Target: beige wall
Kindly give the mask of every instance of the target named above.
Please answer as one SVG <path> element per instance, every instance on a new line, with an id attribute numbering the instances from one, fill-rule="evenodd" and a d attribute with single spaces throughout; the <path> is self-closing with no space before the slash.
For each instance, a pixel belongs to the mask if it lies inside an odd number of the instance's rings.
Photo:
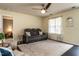
<path id="1" fill-rule="evenodd" d="M 16 39 L 18 35 L 22 35 L 23 34 L 23 30 L 26 28 L 42 28 L 41 22 L 42 24 L 41 20 L 43 20 L 39 17 L 34 16 L 26 14 L 16 13 L 18 12 L 12 12 L 8 11 L 0 10 L 0 15 L 3 16 L 9 16 L 13 17 L 13 29 L 14 35 L 14 39 Z"/>
<path id="2" fill-rule="evenodd" d="M 63 41 L 70 43 L 77 44 L 79 45 L 79 9 L 73 9 L 75 10 L 71 10 L 64 12 L 53 15 L 50 16 L 43 19 L 43 31 L 48 32 L 48 21 L 51 17 L 52 18 L 59 16 L 62 16 L 63 20 L 62 18 L 63 24 L 62 22 L 63 26 L 63 30 L 62 34 L 63 38 Z M 66 24 L 66 20 L 68 17 L 72 17 L 73 21 L 73 25 L 75 26 L 72 27 L 67 27 Z M 52 35 L 52 37 L 53 37 L 53 36 Z"/>

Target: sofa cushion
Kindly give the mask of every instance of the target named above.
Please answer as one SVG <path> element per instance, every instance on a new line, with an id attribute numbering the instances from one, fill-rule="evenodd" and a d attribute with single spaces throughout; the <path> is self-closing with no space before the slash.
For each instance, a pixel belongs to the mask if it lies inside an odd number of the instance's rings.
<path id="1" fill-rule="evenodd" d="M 35 29 L 31 29 L 31 36 L 34 36 L 39 35 L 37 30 Z"/>
<path id="2" fill-rule="evenodd" d="M 38 35 L 37 36 L 33 36 L 29 37 L 28 36 L 29 42 L 33 42 L 40 41 L 42 40 L 42 36 Z"/>
<path id="3" fill-rule="evenodd" d="M 40 35 L 39 32 L 42 31 L 41 29 L 37 28 L 36 30 L 38 34 L 39 35 Z"/>

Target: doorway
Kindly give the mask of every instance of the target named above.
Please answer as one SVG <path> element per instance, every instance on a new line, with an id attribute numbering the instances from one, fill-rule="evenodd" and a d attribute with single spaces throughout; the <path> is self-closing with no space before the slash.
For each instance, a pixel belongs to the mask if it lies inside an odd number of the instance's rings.
<path id="1" fill-rule="evenodd" d="M 13 17 L 9 16 L 3 16 L 3 31 L 5 35 L 5 38 L 13 38 Z"/>

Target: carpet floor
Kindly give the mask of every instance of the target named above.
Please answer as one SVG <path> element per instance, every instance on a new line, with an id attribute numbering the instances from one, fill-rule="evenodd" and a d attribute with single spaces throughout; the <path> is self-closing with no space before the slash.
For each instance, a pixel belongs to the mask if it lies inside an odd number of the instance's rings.
<path id="1" fill-rule="evenodd" d="M 72 45 L 66 44 L 64 43 L 58 42 L 51 40 L 43 40 L 45 41 L 40 41 L 32 43 L 26 44 L 24 44 L 18 45 L 19 49 L 27 55 L 25 56 L 60 56 L 74 46 Z"/>

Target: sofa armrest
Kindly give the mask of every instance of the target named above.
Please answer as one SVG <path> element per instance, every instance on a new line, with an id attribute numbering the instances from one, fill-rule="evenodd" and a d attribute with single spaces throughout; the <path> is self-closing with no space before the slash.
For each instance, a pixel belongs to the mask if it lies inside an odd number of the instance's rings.
<path id="1" fill-rule="evenodd" d="M 23 36 L 23 44 L 27 42 L 28 42 L 28 40 L 30 36 L 27 36 L 25 33 Z"/>
<path id="2" fill-rule="evenodd" d="M 48 33 L 44 33 L 43 31 L 43 35 L 47 37 L 48 39 Z"/>

